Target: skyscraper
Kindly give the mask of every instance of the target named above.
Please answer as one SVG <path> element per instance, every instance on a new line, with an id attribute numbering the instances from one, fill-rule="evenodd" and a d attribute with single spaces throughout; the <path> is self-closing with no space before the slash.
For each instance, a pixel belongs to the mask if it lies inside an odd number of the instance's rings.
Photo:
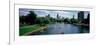
<path id="1" fill-rule="evenodd" d="M 79 23 L 82 23 L 84 20 L 84 13 L 85 12 L 82 11 L 78 12 L 78 17 Z"/>

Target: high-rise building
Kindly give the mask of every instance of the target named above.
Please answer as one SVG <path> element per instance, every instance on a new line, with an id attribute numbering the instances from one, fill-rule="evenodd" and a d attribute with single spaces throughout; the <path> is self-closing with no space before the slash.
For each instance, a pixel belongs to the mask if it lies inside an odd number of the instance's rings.
<path id="1" fill-rule="evenodd" d="M 90 14 L 88 14 L 87 18 L 87 22 L 89 25 L 90 21 Z"/>
<path id="2" fill-rule="evenodd" d="M 59 15 L 57 13 L 57 18 L 59 18 Z"/>
<path id="3" fill-rule="evenodd" d="M 79 13 L 78 11 L 78 17 L 79 23 L 82 23 L 84 20 L 84 11 L 80 11 Z"/>
<path id="4" fill-rule="evenodd" d="M 74 14 L 72 19 L 76 18 L 75 17 Z"/>

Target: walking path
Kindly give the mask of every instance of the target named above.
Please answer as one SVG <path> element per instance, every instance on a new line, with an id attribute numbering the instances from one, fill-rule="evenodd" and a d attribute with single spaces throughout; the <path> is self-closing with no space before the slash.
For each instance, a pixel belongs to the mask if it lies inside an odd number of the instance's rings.
<path id="1" fill-rule="evenodd" d="M 41 31 L 46 28 L 48 27 L 46 26 L 42 27 L 40 27 L 40 28 L 27 33 L 23 34 L 24 35 L 28 35 L 32 33 Z"/>

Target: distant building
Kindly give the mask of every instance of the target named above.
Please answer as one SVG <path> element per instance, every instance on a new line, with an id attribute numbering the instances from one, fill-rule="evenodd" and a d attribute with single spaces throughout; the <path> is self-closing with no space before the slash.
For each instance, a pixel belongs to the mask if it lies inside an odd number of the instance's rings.
<path id="1" fill-rule="evenodd" d="M 49 13 L 46 17 L 45 15 L 46 18 L 50 18 L 50 14 Z"/>
<path id="2" fill-rule="evenodd" d="M 74 17 L 74 14 L 72 19 L 74 19 L 75 15 Z"/>
<path id="3" fill-rule="evenodd" d="M 84 11 L 80 11 L 79 13 L 78 11 L 78 17 L 79 23 L 82 23 L 84 20 Z"/>
<path id="4" fill-rule="evenodd" d="M 58 13 L 57 15 L 57 19 L 60 19 L 60 17 Z"/>
<path id="5" fill-rule="evenodd" d="M 89 25 L 90 21 L 90 14 L 88 14 L 87 18 L 87 22 Z"/>

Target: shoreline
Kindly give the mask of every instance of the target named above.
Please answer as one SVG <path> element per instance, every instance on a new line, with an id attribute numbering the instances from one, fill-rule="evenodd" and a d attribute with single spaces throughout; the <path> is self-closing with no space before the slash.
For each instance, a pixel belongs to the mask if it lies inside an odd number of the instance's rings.
<path id="1" fill-rule="evenodd" d="M 82 24 L 75 24 L 73 25 L 84 26 L 89 26 L 89 24 L 85 24 L 81 23 Z"/>
<path id="2" fill-rule="evenodd" d="M 47 28 L 47 26 L 44 26 L 40 27 L 40 28 L 27 33 L 26 33 L 21 36 L 25 36 L 28 35 L 32 33 L 41 31 L 46 28 Z"/>

